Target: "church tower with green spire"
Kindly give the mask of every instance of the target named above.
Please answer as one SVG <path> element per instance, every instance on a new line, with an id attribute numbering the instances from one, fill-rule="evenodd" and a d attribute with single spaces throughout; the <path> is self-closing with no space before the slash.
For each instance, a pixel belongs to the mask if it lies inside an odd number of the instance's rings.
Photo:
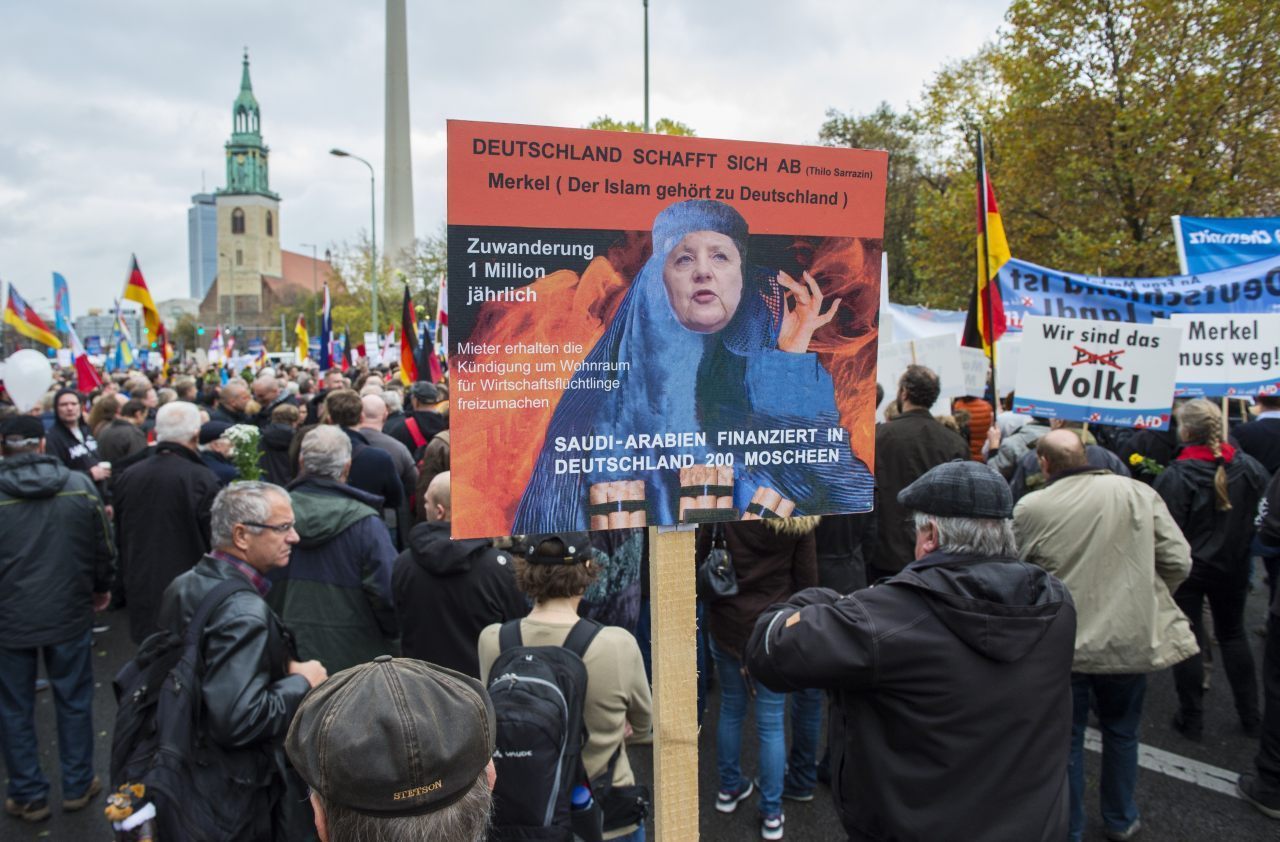
<path id="1" fill-rule="evenodd" d="M 216 193 L 218 262 L 217 277 L 218 315 L 229 315 L 233 296 L 237 318 L 262 312 L 263 276 L 282 276 L 280 242 L 279 195 L 269 189 L 268 149 L 262 138 L 260 107 L 252 88 L 247 47 L 243 57 L 240 89 L 232 107 L 232 133 L 226 144 L 226 184 Z"/>
<path id="2" fill-rule="evenodd" d="M 230 139 L 226 144 L 226 163 L 227 169 L 226 186 L 221 192 L 235 194 L 258 194 L 278 200 L 278 195 L 269 190 L 268 163 L 269 148 L 262 141 L 260 110 L 258 102 L 253 92 L 250 76 L 247 48 L 244 52 L 240 90 L 233 104 L 233 131 Z"/>

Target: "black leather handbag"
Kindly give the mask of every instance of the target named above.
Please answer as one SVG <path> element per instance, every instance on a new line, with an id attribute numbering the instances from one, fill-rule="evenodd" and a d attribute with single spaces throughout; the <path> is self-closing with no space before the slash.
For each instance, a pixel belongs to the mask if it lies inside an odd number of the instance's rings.
<path id="1" fill-rule="evenodd" d="M 698 597 L 707 602 L 711 602 L 738 595 L 738 585 L 736 572 L 729 552 L 726 545 L 723 526 L 719 523 L 712 525 L 712 548 L 697 570 L 696 587 Z"/>

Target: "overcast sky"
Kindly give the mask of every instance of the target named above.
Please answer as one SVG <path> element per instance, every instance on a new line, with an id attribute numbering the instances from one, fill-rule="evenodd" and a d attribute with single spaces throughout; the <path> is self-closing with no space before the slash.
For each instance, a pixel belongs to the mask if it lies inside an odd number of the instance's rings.
<path id="1" fill-rule="evenodd" d="M 379 217 L 383 144 L 384 1 L 380 0 L 182 0 L 45 0 L 6 3 L 0 35 L 0 275 L 45 312 L 51 307 L 51 271 L 67 276 L 75 315 L 119 296 L 134 252 L 157 301 L 188 292 L 187 215 L 191 194 L 224 185 L 224 151 L 240 77 L 241 49 L 248 45 L 274 190 L 281 195 L 281 244 L 288 251 L 352 241 L 368 226 L 367 170 L 326 153 L 337 145 L 369 159 L 379 171 Z M 702 136 L 793 143 L 814 143 L 827 108 L 867 112 L 883 100 L 904 108 L 944 63 L 969 55 L 997 34 L 1008 0 L 903 1 L 895 4 L 833 0 L 651 0 L 651 116 L 682 120 Z M 445 119 L 458 118 L 578 127 L 603 114 L 638 121 L 643 117 L 642 0 L 408 0 L 408 39 L 416 233 L 435 232 L 445 218 Z"/>

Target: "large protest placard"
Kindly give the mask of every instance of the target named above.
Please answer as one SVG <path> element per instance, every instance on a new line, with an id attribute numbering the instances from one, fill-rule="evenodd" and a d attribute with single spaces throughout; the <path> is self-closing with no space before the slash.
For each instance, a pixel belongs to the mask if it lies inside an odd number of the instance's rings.
<path id="1" fill-rule="evenodd" d="M 1014 411 L 1038 417 L 1091 422 L 1106 425 L 1164 429 L 1170 418 L 1178 356 L 1179 329 L 1168 325 L 1108 324 L 1084 320 L 1032 317 L 1024 324 Z"/>
<path id="2" fill-rule="evenodd" d="M 560 530 L 671 524 L 704 520 L 870 510 L 872 500 L 877 306 L 882 245 L 886 155 L 881 152 L 453 121 L 448 125 L 448 229 L 453 501 L 455 538 Z"/>
<path id="3" fill-rule="evenodd" d="M 1014 259 L 1007 261 L 998 272 L 997 279 L 1010 334 L 1020 332 L 1027 317 L 1036 316 L 1117 322 L 1148 323 L 1180 313 L 1280 313 L 1280 255 L 1248 264 L 1197 275 L 1138 278 L 1099 277 L 1065 272 Z"/>
<path id="4" fill-rule="evenodd" d="M 1175 314 L 1168 323 L 1181 330 L 1177 375 L 1176 395 L 1189 397 L 1273 395 L 1280 392 L 1280 314 L 1259 315 Z"/>
<path id="5" fill-rule="evenodd" d="M 1182 274 L 1200 274 L 1269 258 L 1280 256 L 1280 217 L 1207 218 L 1183 216 L 1173 216 L 1172 221 Z"/>

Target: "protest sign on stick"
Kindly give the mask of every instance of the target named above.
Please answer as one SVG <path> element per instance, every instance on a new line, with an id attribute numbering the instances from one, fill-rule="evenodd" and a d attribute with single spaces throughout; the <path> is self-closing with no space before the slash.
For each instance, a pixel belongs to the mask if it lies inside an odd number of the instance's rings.
<path id="1" fill-rule="evenodd" d="M 959 347 L 959 364 L 962 371 L 964 395 L 980 397 L 986 392 L 988 385 L 990 363 L 984 352 L 979 348 Z"/>
<path id="2" fill-rule="evenodd" d="M 939 376 L 940 392 L 936 406 L 940 412 L 949 405 L 951 399 L 967 394 L 965 376 L 962 365 L 958 337 L 953 334 L 941 334 L 880 345 L 878 355 L 877 380 L 884 389 L 886 397 L 886 404 L 896 396 L 899 379 L 909 365 L 920 365 L 928 368 Z M 980 396 L 985 390 L 984 386 L 977 391 Z"/>
<path id="3" fill-rule="evenodd" d="M 887 156 L 879 152 L 453 121 L 448 124 L 448 290 L 453 538 L 648 526 L 870 510 L 872 504 L 876 344 Z M 693 600 L 692 533 L 663 531 L 653 541 L 654 642 L 657 836 L 665 841 L 698 837 Z"/>
<path id="4" fill-rule="evenodd" d="M 1029 317 L 1024 326 L 1014 411 L 1038 417 L 1053 418 L 1116 426 L 1164 429 L 1169 421 L 1178 356 L 1179 329 L 1164 325 L 1120 324 L 1088 320 Z"/>
<path id="5" fill-rule="evenodd" d="M 649 526 L 781 514 L 818 514 L 870 510 L 873 489 L 874 375 L 886 157 L 879 152 L 453 121 L 449 123 L 448 237 L 454 538 L 566 529 Z"/>
<path id="6" fill-rule="evenodd" d="M 1175 314 L 1168 323 L 1182 330 L 1178 361 L 1176 395 L 1189 397 L 1273 395 L 1280 392 L 1280 314 Z"/>

